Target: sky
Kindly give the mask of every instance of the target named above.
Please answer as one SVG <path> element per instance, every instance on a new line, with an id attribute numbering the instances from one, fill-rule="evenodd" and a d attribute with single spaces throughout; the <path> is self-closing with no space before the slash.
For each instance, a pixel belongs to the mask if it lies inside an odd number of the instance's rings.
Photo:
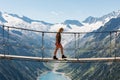
<path id="1" fill-rule="evenodd" d="M 64 21 L 69 19 L 72 20 L 79 20 L 80 22 L 84 21 L 87 17 L 91 16 L 96 17 L 100 17 L 113 11 L 117 11 L 120 10 L 120 0 L 0 0 L 0 11 L 9 13 L 18 14 L 19 16 L 23 16 L 23 15 L 35 20 L 46 21 L 44 22 L 55 23 L 59 23 L 64 22 Z"/>

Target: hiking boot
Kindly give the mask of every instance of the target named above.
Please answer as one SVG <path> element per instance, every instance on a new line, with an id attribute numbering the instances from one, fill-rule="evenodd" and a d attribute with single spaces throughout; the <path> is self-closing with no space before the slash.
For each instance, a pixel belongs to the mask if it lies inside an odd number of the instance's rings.
<path id="1" fill-rule="evenodd" d="M 53 56 L 53 59 L 57 60 L 59 59 L 55 56 Z"/>
<path id="2" fill-rule="evenodd" d="M 62 55 L 62 58 L 68 58 L 66 56 Z"/>

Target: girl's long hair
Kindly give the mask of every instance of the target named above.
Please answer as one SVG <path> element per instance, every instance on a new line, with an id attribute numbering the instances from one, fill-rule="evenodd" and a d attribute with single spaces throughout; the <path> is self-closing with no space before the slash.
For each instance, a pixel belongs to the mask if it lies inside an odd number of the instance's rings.
<path id="1" fill-rule="evenodd" d="M 57 31 L 59 32 L 64 29 L 62 28 L 61 28 Z"/>

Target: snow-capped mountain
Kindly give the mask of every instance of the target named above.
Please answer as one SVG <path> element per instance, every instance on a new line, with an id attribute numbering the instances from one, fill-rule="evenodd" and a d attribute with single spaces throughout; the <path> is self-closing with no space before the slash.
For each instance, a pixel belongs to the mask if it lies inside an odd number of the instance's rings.
<path id="1" fill-rule="evenodd" d="M 98 29 L 96 30 L 99 32 L 104 32 L 102 33 L 89 33 L 81 39 L 78 39 L 76 42 L 79 41 L 79 46 L 77 47 L 79 47 L 76 58 L 87 58 L 96 57 L 94 58 L 103 57 L 101 58 L 106 57 L 112 57 L 113 55 L 120 56 L 120 49 L 119 51 L 120 47 L 120 46 L 116 46 L 116 45 L 120 45 L 120 35 L 119 31 L 117 32 L 112 32 L 112 33 L 108 31 L 118 31 L 116 30 L 120 29 L 120 17 L 116 17 L 118 18 L 114 18 L 110 20 L 103 26 L 102 26 Z M 67 69 L 69 66 L 69 68 L 74 70 L 70 71 L 72 70 L 66 71 L 67 72 L 65 73 L 70 72 L 72 76 L 75 76 L 71 79 L 76 80 L 117 80 L 119 76 L 120 75 L 116 75 L 119 74 L 120 72 L 118 72 L 118 67 L 119 69 L 120 65 L 113 62 L 109 64 L 108 65 L 109 61 L 108 63 L 101 62 L 103 63 L 95 62 L 98 64 L 88 63 L 85 68 L 85 64 L 80 66 L 79 64 L 75 64 L 73 67 L 73 64 L 71 64 L 68 66 L 66 66 L 66 67 L 63 71 Z M 74 44 L 75 42 L 69 42 L 66 46 L 70 47 L 74 46 Z M 75 52 L 71 50 L 72 51 L 69 51 L 65 52 L 71 54 L 72 57 L 75 53 Z M 89 72 L 89 71 L 91 68 L 95 68 L 93 70 Z M 77 75 L 78 74 L 82 75 L 81 77 Z M 87 74 L 85 73 L 88 72 Z M 115 75 L 113 75 L 114 73 Z M 76 72 L 78 73 L 75 73 Z"/>
<path id="2" fill-rule="evenodd" d="M 90 32 L 94 31 L 98 29 L 111 19 L 114 18 L 118 17 L 120 15 L 120 11 L 115 12 L 115 11 L 111 13 L 110 13 L 99 18 L 90 17 L 88 18 L 82 23 L 77 20 L 67 20 L 62 23 L 53 24 L 42 21 L 37 20 L 33 20 L 25 16 L 19 16 L 16 14 L 11 14 L 4 12 L 0 12 L 0 24 L 3 24 L 8 26 L 12 26 L 16 27 L 29 29 L 43 31 L 53 32 L 57 32 L 60 27 L 63 27 L 64 28 L 64 32 Z M 25 33 L 26 35 L 30 35 L 32 34 L 32 36 L 36 36 L 37 39 L 37 35 L 35 34 L 33 35 L 32 33 L 22 32 L 23 34 Z M 15 30 L 11 32 L 13 33 L 13 34 L 17 32 Z M 51 37 L 54 35 L 49 35 L 47 36 Z M 69 37 L 64 38 L 67 40 L 68 40 Z"/>
<path id="3" fill-rule="evenodd" d="M 83 23 L 86 23 L 91 24 L 96 22 L 98 18 L 97 18 L 90 16 L 84 20 Z"/>
<path id="4" fill-rule="evenodd" d="M 47 31 L 49 28 L 49 26 L 53 25 L 53 24 L 42 21 L 37 20 L 33 20 L 25 16 L 19 16 L 16 14 L 11 14 L 4 12 L 6 13 L 2 12 L 4 13 L 0 12 L 0 24 L 3 25 L 4 23 L 4 25 L 17 27 L 29 29 L 38 30 L 43 31 Z"/>
<path id="5" fill-rule="evenodd" d="M 84 25 L 77 20 L 66 20 L 66 22 L 65 20 L 63 24 L 70 25 L 82 26 Z"/>
<path id="6" fill-rule="evenodd" d="M 14 17 L 16 17 L 23 20 L 24 21 L 28 23 L 37 22 L 39 22 L 45 25 L 50 25 L 48 26 L 52 25 L 53 25 L 53 24 L 42 21 L 36 20 L 34 20 L 25 16 L 23 16 L 21 17 L 16 14 L 8 14 Z"/>
<path id="7" fill-rule="evenodd" d="M 64 31 L 71 32 L 88 32 L 93 31 L 98 29 L 99 27 L 104 26 L 104 24 L 110 20 L 110 19 L 119 17 L 120 15 L 120 11 L 114 11 L 110 13 L 101 17 L 97 18 L 98 17 L 93 17 L 91 16 L 87 18 L 82 22 L 84 23 L 79 22 L 81 21 L 75 20 L 67 20 L 62 23 L 52 24 L 53 23 L 48 23 L 44 21 L 35 20 L 28 18 L 30 17 L 23 16 L 19 16 L 16 14 L 11 14 L 4 12 L 0 12 L 0 24 L 8 25 L 9 26 L 20 27 L 30 29 L 44 31 L 54 31 L 54 32 L 58 31 L 59 28 L 62 27 L 66 30 Z"/>
<path id="8" fill-rule="evenodd" d="M 83 23 L 94 24 L 92 23 L 100 22 L 100 20 L 103 24 L 107 22 L 112 18 L 116 18 L 120 16 L 120 10 L 116 11 L 117 12 L 114 11 L 101 17 L 94 17 L 90 16 L 83 21 Z"/>
<path id="9" fill-rule="evenodd" d="M 7 22 L 2 16 L 2 12 L 0 12 L 0 23 L 4 23 Z"/>

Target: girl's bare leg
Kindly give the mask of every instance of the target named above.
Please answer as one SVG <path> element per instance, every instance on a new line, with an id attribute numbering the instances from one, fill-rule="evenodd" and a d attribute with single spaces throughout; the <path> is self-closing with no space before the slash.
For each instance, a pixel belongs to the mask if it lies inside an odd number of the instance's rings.
<path id="1" fill-rule="evenodd" d="M 54 52 L 54 55 L 55 57 L 58 49 L 57 46 Z"/>

